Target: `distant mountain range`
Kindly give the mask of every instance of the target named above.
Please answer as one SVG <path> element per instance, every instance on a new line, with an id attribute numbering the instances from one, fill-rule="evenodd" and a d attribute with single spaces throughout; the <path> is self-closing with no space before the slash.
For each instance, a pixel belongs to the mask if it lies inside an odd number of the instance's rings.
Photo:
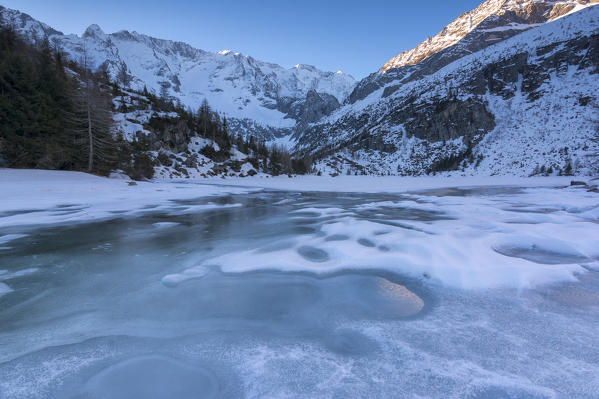
<path id="1" fill-rule="evenodd" d="M 229 117 L 231 122 L 237 121 L 237 128 L 271 139 L 287 134 L 298 124 L 315 121 L 311 112 L 304 109 L 307 102 L 319 100 L 325 109 L 330 102 L 337 108 L 353 89 L 356 82 L 352 76 L 341 72 L 324 72 L 312 66 L 299 64 L 289 70 L 277 64 L 257 60 L 252 57 L 227 50 L 216 53 L 201 50 L 184 43 L 158 39 L 134 32 L 122 31 L 106 35 L 98 25 L 92 25 L 81 35 L 66 35 L 23 13 L 0 6 L 0 22 L 12 27 L 33 43 L 46 39 L 63 49 L 71 60 L 80 61 L 86 58 L 88 67 L 94 70 L 104 68 L 112 78 L 125 86 L 139 91 L 145 87 L 159 95 L 171 96 L 179 100 L 186 106 L 197 109 L 205 98 L 212 107 Z"/>
<path id="2" fill-rule="evenodd" d="M 359 82 L 343 72 L 323 72 L 314 67 L 301 64 L 289 69 L 230 51 L 214 53 L 196 49 L 184 43 L 163 40 L 128 31 L 106 34 L 96 25 L 92 25 L 81 35 L 65 35 L 23 13 L 0 6 L 0 23 L 11 26 L 33 43 L 47 39 L 64 50 L 72 60 L 85 61 L 91 69 L 105 69 L 112 79 L 135 90 L 146 88 L 158 95 L 174 98 L 189 107 L 197 108 L 204 99 L 229 119 L 231 128 L 240 133 L 260 137 L 274 143 L 284 143 L 299 154 L 316 157 L 318 171 L 334 174 L 418 174 L 448 171 L 467 174 L 507 174 L 528 175 L 536 173 L 594 173 L 594 156 L 598 151 L 596 119 L 599 87 L 599 13 L 598 0 L 487 0 L 474 10 L 464 13 L 435 36 L 389 60 L 379 70 Z"/>

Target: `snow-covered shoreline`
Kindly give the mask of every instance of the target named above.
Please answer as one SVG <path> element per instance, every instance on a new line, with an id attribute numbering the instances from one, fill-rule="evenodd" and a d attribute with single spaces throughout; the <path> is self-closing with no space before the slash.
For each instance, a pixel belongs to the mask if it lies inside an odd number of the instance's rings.
<path id="1" fill-rule="evenodd" d="M 229 178 L 225 179 L 213 178 L 187 181 L 196 183 L 281 190 L 285 191 L 318 192 L 375 193 L 400 193 L 447 188 L 487 187 L 498 186 L 531 187 L 550 187 L 569 186 L 572 180 L 580 180 L 586 182 L 591 179 L 587 176 L 582 177 L 562 176 L 532 177 L 498 176 L 421 176 L 417 177 L 395 176 L 348 176 L 326 177 L 308 175 L 306 176 L 297 176 L 290 178 L 286 176 L 271 177 L 259 176 L 249 178 Z"/>
<path id="2" fill-rule="evenodd" d="M 129 215 L 151 209 L 152 211 L 167 210 L 176 205 L 172 201 L 212 197 L 222 195 L 247 193 L 255 190 L 239 187 L 219 187 L 211 185 L 193 185 L 180 183 L 138 182 L 129 186 L 129 180 L 104 178 L 81 172 L 34 170 L 0 169 L 0 186 L 2 190 L 0 201 L 0 228 L 29 225 L 59 224 L 64 223 L 90 221 Z M 209 204 L 190 206 L 186 208 L 201 208 L 205 209 L 218 206 Z"/>
<path id="3" fill-rule="evenodd" d="M 0 203 L 0 227 L 60 223 L 75 221 L 95 220 L 122 214 L 129 214 L 152 207 L 153 210 L 168 209 L 174 200 L 196 199 L 231 194 L 241 194 L 269 189 L 286 191 L 317 192 L 390 193 L 401 193 L 444 188 L 494 186 L 543 187 L 568 186 L 573 177 L 535 177 L 531 178 L 509 177 L 386 177 L 360 176 L 341 176 L 337 177 L 301 176 L 290 178 L 286 176 L 272 177 L 259 176 L 251 178 L 219 178 L 173 181 L 138 182 L 130 186 L 127 180 L 105 178 L 81 172 L 38 170 L 0 169 L 0 185 L 2 192 Z"/>
<path id="4" fill-rule="evenodd" d="M 81 222 L 133 215 L 146 211 L 168 211 L 178 204 L 172 201 L 208 198 L 232 194 L 244 194 L 261 191 L 265 189 L 301 192 L 387 193 L 402 193 L 447 188 L 504 186 L 527 187 L 561 187 L 569 185 L 573 177 L 534 177 L 530 178 L 510 177 L 411 177 L 341 176 L 337 177 L 299 176 L 291 178 L 286 176 L 272 177 L 258 176 L 250 178 L 217 178 L 170 181 L 137 182 L 132 186 L 127 179 L 109 179 L 81 172 L 38 170 L 0 169 L 0 186 L 2 190 L 0 201 L 0 228 Z M 215 208 L 219 206 L 209 202 L 202 205 L 186 205 L 188 209 L 176 209 L 181 212 Z"/>

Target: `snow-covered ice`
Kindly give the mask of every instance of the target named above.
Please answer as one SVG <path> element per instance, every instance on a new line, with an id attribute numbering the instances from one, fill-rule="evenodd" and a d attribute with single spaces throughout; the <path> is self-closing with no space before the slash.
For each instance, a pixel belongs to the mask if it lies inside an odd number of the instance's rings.
<path id="1" fill-rule="evenodd" d="M 253 191 L 244 188 L 222 187 L 200 185 L 139 182 L 132 185 L 120 179 L 108 179 L 78 172 L 66 172 L 56 171 L 0 169 L 0 183 L 3 189 L 2 198 L 0 205 L 0 228 L 21 225 L 35 225 L 69 223 L 113 218 L 142 213 L 151 209 L 154 212 L 176 208 L 180 212 L 182 207 L 176 207 L 175 201 L 190 200 L 228 194 L 239 194 Z M 213 209 L 216 204 L 196 204 L 185 208 Z"/>
<path id="2" fill-rule="evenodd" d="M 268 252 L 259 249 L 229 253 L 209 261 L 220 265 L 226 272 L 258 270 L 306 271 L 319 274 L 328 274 L 344 270 L 384 269 L 415 277 L 427 276 L 445 285 L 461 288 L 493 288 L 504 287 L 529 288 L 536 285 L 560 281 L 575 281 L 577 274 L 586 272 L 585 266 L 599 259 L 599 241 L 596 212 L 599 207 L 597 194 L 575 189 L 536 189 L 525 189 L 517 196 L 503 194 L 475 196 L 435 196 L 430 194 L 412 195 L 405 200 L 364 203 L 349 209 L 308 207 L 299 209 L 293 213 L 302 212 L 310 225 L 320 225 L 319 233 L 297 240 L 295 245 Z M 320 219 L 330 215 L 337 217 Z"/>
<path id="3" fill-rule="evenodd" d="M 63 172 L 1 171 L 0 184 L 7 188 L 0 203 L 0 222 L 9 247 L 0 254 L 0 398 L 186 397 L 201 390 L 208 397 L 289 397 L 572 398 L 593 398 L 599 388 L 599 338 L 595 332 L 599 319 L 599 252 L 597 242 L 599 195 L 582 187 L 570 187 L 566 178 L 526 179 L 490 178 L 260 178 L 178 183 L 137 183 Z"/>

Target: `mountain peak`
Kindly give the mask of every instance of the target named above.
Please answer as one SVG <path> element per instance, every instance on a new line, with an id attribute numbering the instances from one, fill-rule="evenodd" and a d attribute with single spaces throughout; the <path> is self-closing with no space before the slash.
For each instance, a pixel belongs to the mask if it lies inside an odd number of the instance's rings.
<path id="1" fill-rule="evenodd" d="M 85 31 L 83 35 L 83 37 L 93 37 L 100 38 L 106 35 L 99 25 L 95 24 L 91 24 Z"/>
<path id="2" fill-rule="evenodd" d="M 144 88 L 177 98 L 183 105 L 197 109 L 206 97 L 213 107 L 236 123 L 236 128 L 241 132 L 249 132 L 269 138 L 276 132 L 285 135 L 299 120 L 287 117 L 291 103 L 304 102 L 308 91 L 313 89 L 320 95 L 330 95 L 341 103 L 355 86 L 355 80 L 349 75 L 319 70 L 313 66 L 300 64 L 293 68 L 286 68 L 226 49 L 216 53 L 197 49 L 186 43 L 156 38 L 132 31 L 122 30 L 108 35 L 97 24 L 90 25 L 82 35 L 64 35 L 19 12 L 0 8 L 0 22 L 6 21 L 28 40 L 34 43 L 45 38 L 58 43 L 69 60 L 78 61 L 86 51 L 88 66 L 93 72 L 103 67 L 110 79 L 130 89 L 140 91 Z M 276 130 L 264 130 L 265 125 Z"/>
<path id="3" fill-rule="evenodd" d="M 315 66 L 304 64 L 296 64 L 294 67 L 295 69 L 300 70 L 317 71 L 317 69 Z"/>
<path id="4" fill-rule="evenodd" d="M 491 34 L 501 32 L 504 39 L 508 37 L 544 23 L 551 21 L 583 8 L 599 3 L 599 0 L 487 0 L 475 9 L 464 13 L 434 36 L 430 37 L 413 49 L 405 51 L 390 60 L 380 69 L 378 73 L 384 73 L 391 69 L 418 64 L 435 54 L 458 43 L 473 31 L 478 30 Z"/>

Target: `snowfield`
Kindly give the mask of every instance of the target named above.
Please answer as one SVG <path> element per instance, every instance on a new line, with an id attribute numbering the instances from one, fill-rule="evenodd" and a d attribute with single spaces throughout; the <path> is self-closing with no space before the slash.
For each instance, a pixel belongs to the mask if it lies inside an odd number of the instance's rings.
<path id="1" fill-rule="evenodd" d="M 455 174 L 476 175 L 509 175 L 528 176 L 539 173 L 538 168 L 565 169 L 569 163 L 575 174 L 592 175 L 596 172 L 596 154 L 599 150 L 597 142 L 596 110 L 580 99 L 588 98 L 591 104 L 597 103 L 597 78 L 594 66 L 565 65 L 560 69 L 543 69 L 538 65 L 549 64 L 551 55 L 567 48 L 564 43 L 599 33 L 599 6 L 588 3 L 586 8 L 524 32 L 474 53 L 460 58 L 432 74 L 410 82 L 400 84 L 394 80 L 353 104 L 347 103 L 313 126 L 315 131 L 321 130 L 318 136 L 304 136 L 296 149 L 310 148 L 316 142 L 316 149 L 328 149 L 349 142 L 367 130 L 370 135 L 396 147 L 396 151 L 389 152 L 345 146 L 329 156 L 317 162 L 316 167 L 323 173 L 355 173 L 354 163 L 369 174 L 417 174 L 426 169 L 421 160 L 432 160 L 441 155 L 458 153 L 466 148 L 463 137 L 445 141 L 428 141 L 406 134 L 407 119 L 396 119 L 395 115 L 402 109 L 401 103 L 416 93 L 418 97 L 417 104 L 437 104 L 443 99 L 450 98 L 452 90 L 457 90 L 457 100 L 468 101 L 478 97 L 470 88 L 472 78 L 480 71 L 510 59 L 518 54 L 527 54 L 527 65 L 540 68 L 548 74 L 535 92 L 538 98 L 530 99 L 530 92 L 522 91 L 523 75 L 519 75 L 519 81 L 513 83 L 513 96 L 509 98 L 495 94 L 488 90 L 480 98 L 494 117 L 495 127 L 483 136 L 481 141 L 474 146 L 472 154 L 482 162 L 469 162 Z M 360 115 L 368 115 L 368 124 L 363 125 L 355 122 Z M 543 47 L 563 43 L 548 53 L 542 53 Z M 326 164 L 337 164 L 336 157 L 344 159 L 332 171 Z M 396 86 L 397 90 L 386 96 L 385 90 Z"/>

